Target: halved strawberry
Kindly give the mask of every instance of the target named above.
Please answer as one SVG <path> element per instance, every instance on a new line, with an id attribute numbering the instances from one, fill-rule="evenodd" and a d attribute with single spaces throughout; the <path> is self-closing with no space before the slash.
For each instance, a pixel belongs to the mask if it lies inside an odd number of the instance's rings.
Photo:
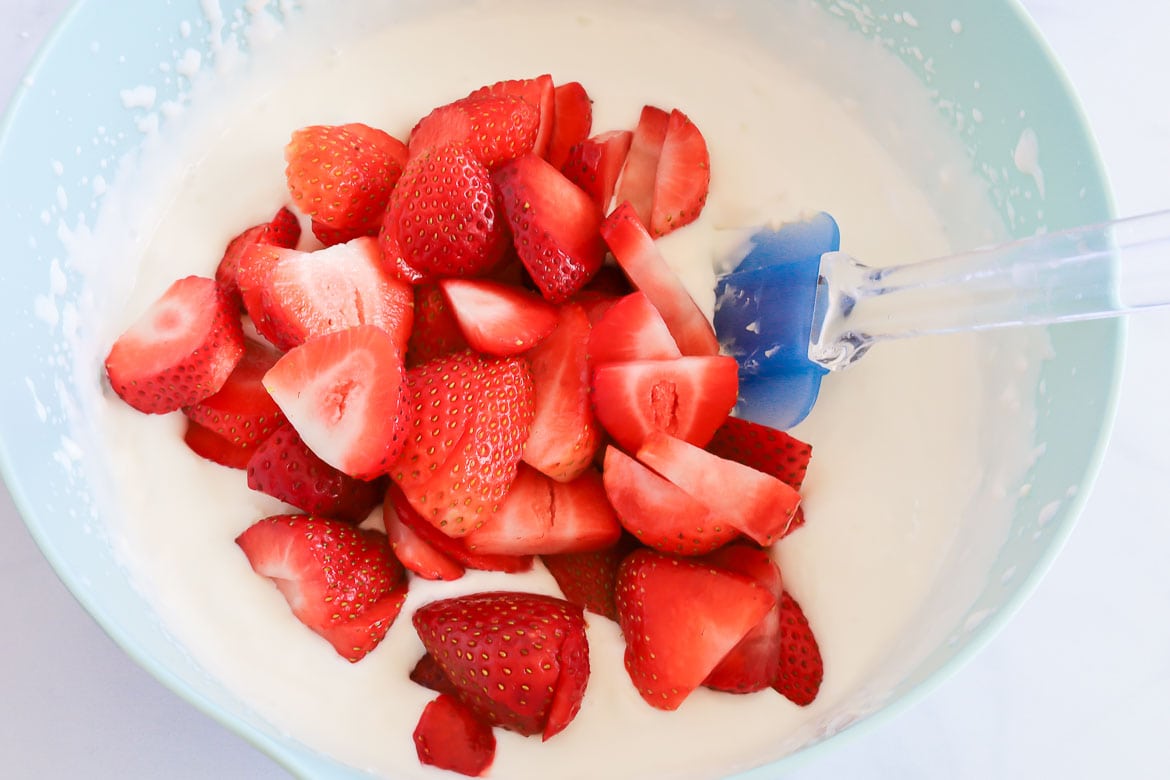
<path id="1" fill-rule="evenodd" d="M 706 561 L 714 566 L 752 578 L 777 600 L 773 607 L 723 659 L 705 680 L 704 685 L 711 688 L 736 693 L 750 693 L 770 687 L 776 679 L 777 666 L 781 645 L 781 604 L 784 591 L 780 570 L 767 551 L 746 543 L 739 543 L 724 547 L 707 556 Z"/>
<path id="2" fill-rule="evenodd" d="M 410 155 L 415 156 L 428 149 L 454 142 L 461 143 L 486 167 L 493 170 L 503 163 L 532 151 L 541 122 L 540 108 L 517 96 L 501 95 L 462 99 L 437 108 L 421 120 L 411 132 L 409 142 Z"/>
<path id="3" fill-rule="evenodd" d="M 587 315 L 579 304 L 566 304 L 559 309 L 557 328 L 528 355 L 534 385 L 535 411 L 530 434 L 523 455 L 524 461 L 554 480 L 567 481 L 577 478 L 590 464 L 601 439 L 601 431 L 592 409 L 587 345 L 589 341 L 590 327 Z"/>
<path id="4" fill-rule="evenodd" d="M 245 470 L 255 448 L 241 446 L 226 439 L 214 432 L 188 419 L 184 434 L 184 442 L 196 455 L 229 468 Z"/>
<path id="5" fill-rule="evenodd" d="M 493 175 L 501 195 L 502 206 L 511 227 L 515 249 L 541 292 L 550 302 L 559 303 L 571 297 L 598 271 L 604 259 L 604 246 L 599 236 L 600 212 L 586 194 L 545 161 L 535 155 L 526 155 L 503 166 Z"/>
<path id="6" fill-rule="evenodd" d="M 589 611 L 616 621 L 615 586 L 618 570 L 625 557 L 638 546 L 632 537 L 623 535 L 616 544 L 602 550 L 541 556 L 541 561 L 556 581 L 562 593 L 567 600 Z"/>
<path id="7" fill-rule="evenodd" d="M 732 461 L 723 459 L 693 445 L 655 430 L 648 436 L 636 455 L 639 460 L 704 504 L 718 523 L 734 527 L 761 545 L 768 545 L 785 535 L 800 501 L 800 495 L 788 485 L 768 475 Z"/>
<path id="8" fill-rule="evenodd" d="M 565 164 L 571 148 L 588 137 L 592 127 L 592 101 L 584 87 L 578 82 L 571 82 L 554 87 L 554 116 L 549 144 L 545 157 L 551 165 L 559 169 Z"/>
<path id="9" fill-rule="evenodd" d="M 348 242 L 317 251 L 286 256 L 269 271 L 261 287 L 262 306 L 277 347 L 286 351 L 316 336 L 359 325 L 374 325 L 389 333 L 400 352 L 405 353 L 413 322 L 413 289 L 384 271 L 377 241 L 369 237 L 361 237 Z"/>
<path id="10" fill-rule="evenodd" d="M 513 286 L 489 280 L 445 279 L 438 283 L 468 344 L 477 351 L 496 356 L 510 356 L 529 350 L 550 334 L 557 325 L 557 310 L 541 297 Z"/>
<path id="11" fill-rule="evenodd" d="M 608 131 L 578 143 L 570 149 L 560 169 L 567 178 L 587 193 L 603 214 L 608 211 L 619 178 L 631 147 L 632 131 Z"/>
<path id="12" fill-rule="evenodd" d="M 621 203 L 601 225 L 601 233 L 619 264 L 635 287 L 645 293 L 661 315 L 683 355 L 714 355 L 719 353 L 719 345 L 712 326 L 689 294 L 676 274 L 669 268 L 650 235 L 640 221 L 629 203 Z"/>
<path id="13" fill-rule="evenodd" d="M 235 539 L 256 573 L 272 580 L 285 598 L 297 619 L 330 642 L 338 653 L 351 662 L 359 661 L 382 640 L 404 603 L 407 588 L 402 567 L 393 557 L 384 534 L 357 528 L 343 522 L 302 515 L 278 515 L 259 520 Z"/>
<path id="14" fill-rule="evenodd" d="M 661 431 L 701 447 L 706 445 L 717 428 L 724 422 L 737 400 L 738 386 L 738 365 L 734 359 L 726 356 L 676 358 L 672 360 L 643 360 L 620 363 L 606 363 L 595 368 L 593 375 L 593 402 L 598 421 L 621 447 L 635 453 L 652 431 Z"/>
<path id="15" fill-rule="evenodd" d="M 171 412 L 200 402 L 220 390 L 244 354 L 244 338 L 237 310 L 213 278 L 190 276 L 173 283 L 113 344 L 105 360 L 105 368 L 113 390 L 129 405 L 142 412 L 156 414 Z"/>
<path id="16" fill-rule="evenodd" d="M 491 726 L 477 718 L 473 711 L 453 696 L 441 693 L 437 698 L 427 704 L 412 735 L 420 763 L 472 777 L 482 776 L 490 767 L 494 760 L 496 741 Z"/>
<path id="17" fill-rule="evenodd" d="M 508 80 L 498 82 L 478 89 L 469 94 L 468 98 L 474 99 L 490 96 L 510 96 L 519 97 L 540 110 L 540 122 L 532 149 L 533 153 L 542 156 L 546 155 L 551 138 L 555 112 L 555 99 L 554 84 L 550 75 L 544 74 L 535 78 Z"/>
<path id="18" fill-rule="evenodd" d="M 279 334 L 275 332 L 264 310 L 263 301 L 263 293 L 267 278 L 274 268 L 286 259 L 298 257 L 300 253 L 295 250 L 261 244 L 252 244 L 245 247 L 240 257 L 237 280 L 245 311 L 250 318 L 257 332 L 270 343 L 274 345 L 281 340 Z"/>
<path id="19" fill-rule="evenodd" d="M 360 123 L 336 126 L 309 126 L 295 131 L 285 150 L 287 184 L 295 205 L 312 220 L 313 232 L 327 245 L 348 241 L 359 236 L 376 235 L 391 192 L 401 175 L 407 158 L 407 147 L 385 132 Z"/>
<path id="20" fill-rule="evenodd" d="M 216 280 L 237 306 L 244 307 L 238 284 L 239 261 L 247 246 L 254 244 L 262 244 L 291 249 L 295 248 L 301 235 L 301 226 L 295 214 L 286 207 L 282 207 L 276 214 L 271 221 L 250 227 L 233 238 L 229 243 L 217 267 L 215 275 Z"/>
<path id="21" fill-rule="evenodd" d="M 617 202 L 629 202 L 642 225 L 648 227 L 650 223 L 658 165 L 669 123 L 670 115 L 662 109 L 647 105 L 643 107 L 635 130 L 618 185 Z"/>
<path id="22" fill-rule="evenodd" d="M 635 687 L 646 702 L 659 709 L 674 711 L 775 604 L 772 595 L 752 579 L 696 561 L 671 557 L 656 551 L 641 549 L 627 557 L 620 568 L 616 585 L 616 601 L 620 627 L 626 641 L 625 666 Z"/>
<path id="23" fill-rule="evenodd" d="M 678 358 L 682 356 L 674 339 L 658 311 L 643 292 L 634 292 L 619 299 L 597 320 L 590 335 L 588 349 L 590 362 L 595 367 L 608 363 L 641 360 L 666 360 Z"/>
<path id="24" fill-rule="evenodd" d="M 800 706 L 807 706 L 817 697 L 823 678 L 823 662 L 817 641 L 800 606 L 786 591 L 781 600 L 780 620 L 781 624 L 781 649 L 776 679 L 772 687 L 787 698 Z"/>
<path id="25" fill-rule="evenodd" d="M 363 325 L 313 338 L 289 352 L 264 376 L 264 384 L 289 421 L 312 451 L 325 462 L 357 479 L 371 479 L 385 473 L 401 451 L 405 440 L 406 421 L 402 416 L 407 407 L 402 357 L 392 337 L 377 326 Z"/>
<path id="26" fill-rule="evenodd" d="M 589 675 L 588 646 L 582 609 L 561 599 L 529 593 L 489 592 L 436 601 L 422 606 L 414 613 L 413 624 L 424 646 L 459 691 L 459 698 L 489 723 L 527 735 L 540 734 L 547 739 L 565 727 L 578 710 Z"/>
<path id="27" fill-rule="evenodd" d="M 254 449 L 247 467 L 248 487 L 274 497 L 308 514 L 354 523 L 362 522 L 381 501 L 383 486 L 377 483 L 355 479 L 329 465 L 312 452 L 290 424 L 285 423 Z"/>
<path id="28" fill-rule="evenodd" d="M 675 108 L 670 115 L 655 174 L 653 202 L 648 227 L 654 236 L 662 236 L 697 219 L 706 202 L 710 181 L 710 160 L 706 142 L 699 130 L 684 113 Z"/>
<path id="29" fill-rule="evenodd" d="M 739 535 L 738 530 L 715 517 L 702 502 L 613 446 L 606 449 L 603 467 L 603 478 L 605 490 L 621 524 L 635 539 L 649 547 L 671 554 L 689 556 L 703 555 L 725 545 Z"/>
<path id="30" fill-rule="evenodd" d="M 285 421 L 284 415 L 263 386 L 262 381 L 264 375 L 279 359 L 280 353 L 270 347 L 246 337 L 244 354 L 219 391 L 198 403 L 183 410 L 187 417 L 227 440 L 237 447 L 250 453 Z"/>
<path id="31" fill-rule="evenodd" d="M 407 350 L 407 365 L 414 367 L 440 357 L 465 350 L 468 346 L 461 329 L 438 284 L 421 284 L 415 288 L 415 300 L 414 323 Z"/>
<path id="32" fill-rule="evenodd" d="M 432 545 L 409 526 L 402 522 L 397 511 L 387 503 L 383 503 L 383 522 L 395 556 L 406 569 L 425 579 L 432 580 L 456 580 L 464 574 L 464 567 L 459 563 Z"/>

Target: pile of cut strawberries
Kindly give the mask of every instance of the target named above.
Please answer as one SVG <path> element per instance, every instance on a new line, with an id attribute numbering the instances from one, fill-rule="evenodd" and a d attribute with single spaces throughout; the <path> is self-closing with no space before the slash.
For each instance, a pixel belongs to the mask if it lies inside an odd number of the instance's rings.
<path id="1" fill-rule="evenodd" d="M 711 185 L 707 142 L 684 113 L 646 106 L 633 129 L 593 133 L 591 98 L 578 82 L 555 85 L 548 75 L 493 84 L 436 109 L 417 123 L 405 143 L 366 124 L 307 127 L 294 132 L 286 150 L 289 205 L 230 241 L 213 276 L 180 278 L 113 344 L 105 364 L 112 389 L 143 413 L 184 413 L 187 446 L 202 457 L 246 472 L 249 486 L 288 503 L 289 513 L 258 520 L 235 540 L 257 573 L 274 581 L 297 618 L 354 663 L 374 649 L 395 623 L 413 579 L 455 579 L 467 569 L 526 572 L 538 557 L 563 590 L 563 599 L 518 592 L 490 592 L 427 603 L 413 613 L 413 625 L 425 650 L 411 678 L 438 694 L 420 715 L 414 736 L 420 761 L 469 775 L 484 774 L 494 758 L 495 726 L 548 739 L 571 723 L 586 693 L 590 662 L 584 611 L 617 621 L 626 642 L 625 666 L 637 691 L 653 707 L 673 711 L 699 686 L 740 694 L 773 690 L 802 706 L 815 699 L 822 679 L 820 651 L 798 604 L 786 591 L 769 548 L 802 523 L 799 491 L 812 450 L 786 433 L 729 416 L 738 396 L 737 363 L 720 353 L 714 330 L 663 259 L 655 239 L 698 218 Z"/>

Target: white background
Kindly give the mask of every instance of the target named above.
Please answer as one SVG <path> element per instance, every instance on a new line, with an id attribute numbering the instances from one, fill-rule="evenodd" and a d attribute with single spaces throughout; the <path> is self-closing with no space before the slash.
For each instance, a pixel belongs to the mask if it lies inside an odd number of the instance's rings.
<path id="1" fill-rule="evenodd" d="M 1170 373 L 1166 366 L 1170 312 L 1144 315 L 1133 320 L 1118 420 L 1101 475 L 1074 535 L 1035 595 L 988 649 L 923 702 L 789 774 L 800 780 L 839 778 L 1170 778 L 1170 512 L 1163 489 L 1170 480 Z M 287 775 L 265 757 L 169 692 L 124 656 L 72 599 L 42 558 L 21 523 L 6 490 L 0 485 L 0 710 L 0 776 L 15 778 L 279 778 Z M 1100 145 L 1122 215 L 1170 207 L 1170 5 L 1142 0 L 1025 0 L 1025 5 L 1062 60 L 1083 101 Z M 6 105 L 36 47 L 68 4 L 66 0 L 0 0 L 0 106 Z"/>

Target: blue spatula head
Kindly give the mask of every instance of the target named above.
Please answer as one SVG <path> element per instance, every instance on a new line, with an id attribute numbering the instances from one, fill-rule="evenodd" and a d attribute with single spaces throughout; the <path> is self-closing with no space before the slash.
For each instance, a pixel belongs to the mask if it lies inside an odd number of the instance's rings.
<path id="1" fill-rule="evenodd" d="M 723 352 L 736 358 L 740 368 L 740 414 L 782 428 L 791 427 L 805 418 L 814 405 L 825 369 L 808 360 L 808 348 L 821 254 L 840 250 L 840 231 L 833 217 L 823 212 L 801 221 L 788 223 L 777 229 L 762 229 L 751 238 L 747 254 L 734 271 L 719 278 L 716 288 L 714 326 Z"/>

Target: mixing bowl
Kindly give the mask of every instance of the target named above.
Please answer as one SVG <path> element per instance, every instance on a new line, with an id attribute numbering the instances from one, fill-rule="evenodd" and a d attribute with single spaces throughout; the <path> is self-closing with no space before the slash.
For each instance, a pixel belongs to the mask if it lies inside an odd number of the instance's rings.
<path id="1" fill-rule="evenodd" d="M 10 109 L 0 144 L 0 226 L 10 242 L 0 287 L 0 332 L 10 364 L 1 380 L 0 453 L 5 479 L 39 545 L 69 588 L 123 648 L 163 682 L 301 776 L 345 777 L 351 770 L 277 729 L 206 671 L 170 633 L 154 604 L 136 588 L 120 560 L 109 522 L 120 509 L 99 435 L 87 415 L 87 391 L 100 372 L 95 358 L 74 350 L 96 327 L 86 316 L 111 296 L 91 267 L 82 267 L 70 251 L 95 223 L 122 157 L 166 137 L 167 125 L 186 121 L 180 106 L 198 106 L 199 95 L 233 59 L 264 58 L 264 39 L 278 34 L 281 20 L 295 26 L 297 10 L 258 11 L 251 1 L 140 3 L 131 21 L 94 1 L 78 3 L 49 44 Z M 1001 445 L 1027 464 L 1016 481 L 979 488 L 1015 496 L 1010 526 L 992 530 L 963 521 L 944 571 L 979 575 L 943 577 L 893 658 L 874 678 L 800 735 L 778 735 L 775 750 L 743 760 L 761 776 L 832 746 L 837 738 L 904 706 L 975 652 L 1025 597 L 1070 530 L 1099 461 L 1113 402 L 1121 335 L 1117 323 L 1097 322 L 1051 328 L 1046 358 L 1022 370 L 1008 340 L 990 352 L 983 370 L 1036 415 L 1025 424 L 1026 442 Z M 828 13 L 857 46 L 887 48 L 929 91 L 930 101 L 988 185 L 989 199 L 1011 236 L 1097 221 L 1109 215 L 1108 197 L 1090 138 L 1067 86 L 1021 11 L 1011 2 L 941 3 L 928 0 L 859 4 L 826 2 L 742 3 L 764 31 L 772 31 L 785 13 Z M 930 163 L 928 154 L 898 130 L 895 116 L 880 131 L 891 152 L 911 169 Z M 865 80 L 863 75 L 834 73 L 828 56 L 823 78 Z M 393 4 L 416 12 L 421 3 Z M 1040 143 L 1042 169 L 1034 153 Z"/>

